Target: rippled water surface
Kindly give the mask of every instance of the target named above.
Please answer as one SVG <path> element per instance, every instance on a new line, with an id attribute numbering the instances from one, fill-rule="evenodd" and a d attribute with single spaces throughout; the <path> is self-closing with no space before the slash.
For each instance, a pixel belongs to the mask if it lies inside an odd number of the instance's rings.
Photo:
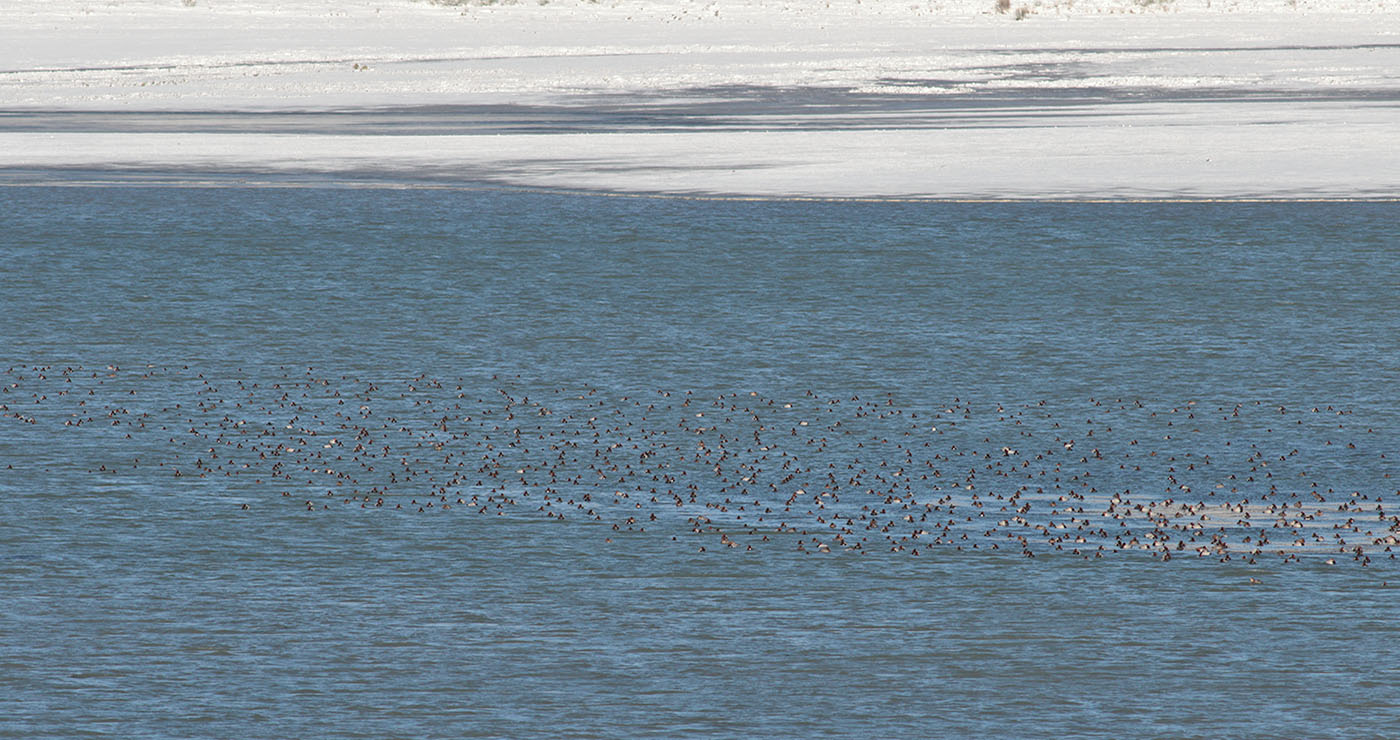
<path id="1" fill-rule="evenodd" d="M 1385 539 L 1400 523 L 1400 405 L 1400 208 L 1366 203 L 1007 204 L 714 202 L 470 191 L 128 186 L 0 189 L 0 371 L 0 737 L 163 737 L 1391 737 L 1400 711 L 1400 574 Z M 1061 536 L 1089 518 L 1108 533 L 1081 544 Z"/>

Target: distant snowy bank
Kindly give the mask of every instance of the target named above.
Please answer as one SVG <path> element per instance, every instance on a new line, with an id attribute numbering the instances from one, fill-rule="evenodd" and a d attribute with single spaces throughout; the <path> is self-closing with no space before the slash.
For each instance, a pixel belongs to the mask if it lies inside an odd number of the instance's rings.
<path id="1" fill-rule="evenodd" d="M 1391 197 L 1400 195 L 1400 156 L 1392 141 L 1400 126 L 1400 0 L 376 0 L 0 0 L 0 180 L 155 172 L 387 179 L 698 194 L 911 197 Z"/>
<path id="2" fill-rule="evenodd" d="M 931 15 L 967 16 L 1005 13 L 1023 4 L 1039 12 L 1061 14 L 1116 14 L 1154 12 L 1266 13 L 1285 12 L 1324 13 L 1394 13 L 1400 5 L 1396 0 L 285 0 L 6 0 L 0 5 L 12 13 L 89 13 L 205 9 L 234 13 L 287 14 L 400 12 L 405 5 L 463 9 L 578 8 L 601 13 L 617 11 L 681 15 L 693 19 L 721 17 L 727 12 L 779 16 L 852 16 L 917 17 Z"/>

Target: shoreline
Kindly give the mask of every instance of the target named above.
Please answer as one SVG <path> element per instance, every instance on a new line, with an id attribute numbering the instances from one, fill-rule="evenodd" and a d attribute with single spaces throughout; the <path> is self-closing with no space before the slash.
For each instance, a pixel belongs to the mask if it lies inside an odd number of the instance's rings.
<path id="1" fill-rule="evenodd" d="M 445 6 L 419 2 L 196 2 L 195 7 L 135 0 L 94 7 L 11 0 L 13 25 L 0 33 L 0 147 L 0 173 L 34 170 L 237 172 L 270 179 L 290 175 L 485 182 L 505 187 L 722 197 L 1022 200 L 1027 199 L 1386 199 L 1400 196 L 1400 156 L 1388 142 L 1400 123 L 1400 18 L 1386 2 L 1234 3 L 1235 13 L 1197 1 L 1150 7 L 1134 3 L 1030 4 L 1042 10 L 1019 22 L 970 2 L 912 3 L 835 1 L 817 13 L 771 0 L 522 4 Z"/>
<path id="2" fill-rule="evenodd" d="M 232 173 L 201 178 L 166 177 L 84 178 L 79 176 L 50 179 L 25 179 L 13 172 L 0 171 L 0 190 L 34 188 L 100 188 L 302 190 L 366 190 L 468 192 L 594 198 L 712 202 L 848 204 L 921 204 L 940 205 L 975 204 L 1071 205 L 1314 204 L 1335 204 L 1380 205 L 1400 203 L 1400 196 L 1318 196 L 1230 197 L 1210 196 L 1188 197 L 1071 197 L 1035 196 L 994 198 L 984 197 L 928 196 L 924 197 L 839 195 L 827 196 L 727 193 L 677 193 L 673 192 L 554 188 L 539 186 L 460 182 L 429 182 L 314 178 L 302 179 L 255 178 Z M 55 171 L 39 173 L 50 178 Z"/>

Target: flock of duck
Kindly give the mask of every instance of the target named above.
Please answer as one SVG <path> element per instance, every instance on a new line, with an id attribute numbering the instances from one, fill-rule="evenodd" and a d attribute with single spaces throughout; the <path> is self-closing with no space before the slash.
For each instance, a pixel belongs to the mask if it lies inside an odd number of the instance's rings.
<path id="1" fill-rule="evenodd" d="M 1095 559 L 1131 550 L 1164 560 L 1186 557 L 1253 562 L 1311 557 L 1368 563 L 1400 546 L 1400 517 L 1386 507 L 1398 498 L 1386 436 L 1344 408 L 1210 402 L 1157 405 L 1129 399 L 1046 400 L 1012 406 L 955 399 L 934 406 L 904 403 L 889 394 L 802 392 L 786 399 L 748 391 L 716 394 L 664 390 L 625 394 L 593 387 L 523 390 L 519 378 L 493 378 L 489 384 L 426 376 L 374 381 L 302 368 L 216 375 L 185 367 L 11 367 L 0 376 L 0 443 L 11 450 L 0 473 L 16 484 L 47 466 L 22 451 L 53 443 L 71 452 L 66 463 L 122 484 L 156 486 L 162 496 L 219 496 L 250 512 L 276 505 L 320 513 L 342 508 L 583 523 L 611 543 L 648 533 L 703 551 L 783 547 L 816 554 L 1000 550 L 1031 557 L 1053 554 Z"/>

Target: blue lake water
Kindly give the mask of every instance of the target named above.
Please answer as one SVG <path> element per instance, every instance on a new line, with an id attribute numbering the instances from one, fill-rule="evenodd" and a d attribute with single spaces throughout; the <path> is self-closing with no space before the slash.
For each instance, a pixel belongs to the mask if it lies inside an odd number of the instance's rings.
<path id="1" fill-rule="evenodd" d="M 35 737 L 1391 737 L 1400 714 L 1400 574 L 1387 539 L 1400 529 L 1400 237 L 1395 203 L 820 203 L 603 197 L 485 190 L 141 186 L 0 188 L 0 593 L 0 737 Z"/>

